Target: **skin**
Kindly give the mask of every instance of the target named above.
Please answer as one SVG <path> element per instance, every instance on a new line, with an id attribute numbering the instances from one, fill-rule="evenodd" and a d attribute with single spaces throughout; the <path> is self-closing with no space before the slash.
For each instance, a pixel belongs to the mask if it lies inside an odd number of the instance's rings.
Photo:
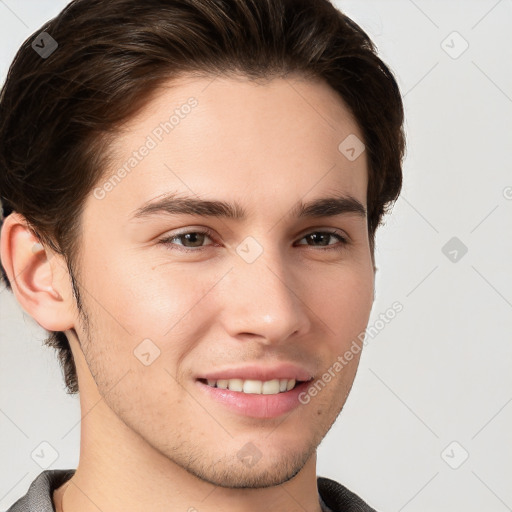
<path id="1" fill-rule="evenodd" d="M 307 201 L 337 193 L 355 196 L 365 207 L 368 181 L 366 152 L 351 162 L 337 148 L 350 133 L 363 140 L 362 132 L 338 95 L 326 83 L 287 76 L 260 85 L 241 78 L 183 77 L 164 90 L 131 120 L 114 143 L 111 175 L 164 119 L 192 95 L 199 103 L 102 201 L 89 194 L 84 208 L 78 281 L 84 308 L 90 320 L 88 330 L 79 316 L 64 259 L 46 248 L 34 252 L 35 239 L 17 212 L 6 218 L 2 231 L 1 257 L 19 303 L 44 329 L 67 332 L 77 367 L 82 411 L 80 461 L 74 476 L 53 494 L 57 510 L 84 512 L 151 510 L 155 512 L 177 510 L 240 512 L 276 510 L 320 512 L 316 478 L 316 449 L 342 410 L 355 377 L 360 352 L 309 403 L 271 420 L 237 415 L 199 392 L 195 377 L 216 367 L 292 362 L 310 369 L 317 380 L 367 327 L 374 298 L 374 272 L 365 217 L 349 214 L 312 220 L 286 216 L 299 200 Z M 143 221 L 129 221 L 134 210 L 165 192 L 195 193 L 203 199 L 237 200 L 249 213 L 245 221 L 186 215 L 159 215 Z M 167 246 L 158 241 L 189 226 L 188 233 L 203 226 L 214 231 L 214 238 L 205 237 L 198 253 L 179 251 L 188 241 L 182 237 Z M 343 247 L 335 236 L 326 242 L 340 249 L 322 250 L 323 245 L 304 236 L 331 228 L 340 229 L 351 241 Z M 234 249 L 249 235 L 264 248 L 259 258 L 249 265 Z M 160 356 L 145 367 L 132 351 L 147 337 L 160 349 Z M 261 458 L 251 468 L 237 458 L 238 451 L 250 441 L 261 451 Z"/>

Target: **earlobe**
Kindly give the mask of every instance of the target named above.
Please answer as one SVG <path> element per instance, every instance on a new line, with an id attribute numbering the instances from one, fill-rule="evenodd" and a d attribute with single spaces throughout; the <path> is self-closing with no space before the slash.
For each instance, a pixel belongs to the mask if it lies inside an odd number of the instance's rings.
<path id="1" fill-rule="evenodd" d="M 57 256 L 50 249 L 45 249 L 30 229 L 25 218 L 14 211 L 4 219 L 0 239 L 0 257 L 14 294 L 21 307 L 41 326 L 50 331 L 63 331 L 70 328 L 74 325 L 71 305 L 66 297 L 72 297 L 67 291 L 62 289 L 66 279 L 59 279 L 60 274 L 67 274 L 67 269 L 59 264 Z"/>

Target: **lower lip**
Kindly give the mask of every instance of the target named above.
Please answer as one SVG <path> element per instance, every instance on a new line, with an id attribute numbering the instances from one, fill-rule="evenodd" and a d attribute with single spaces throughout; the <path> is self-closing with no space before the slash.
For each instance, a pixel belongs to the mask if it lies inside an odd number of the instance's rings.
<path id="1" fill-rule="evenodd" d="M 197 380 L 196 383 L 202 391 L 214 400 L 222 404 L 229 409 L 242 415 L 257 418 L 274 418 L 291 411 L 301 404 L 299 397 L 300 393 L 307 390 L 311 381 L 303 382 L 291 390 L 272 395 L 243 393 L 220 388 L 214 388 Z"/>

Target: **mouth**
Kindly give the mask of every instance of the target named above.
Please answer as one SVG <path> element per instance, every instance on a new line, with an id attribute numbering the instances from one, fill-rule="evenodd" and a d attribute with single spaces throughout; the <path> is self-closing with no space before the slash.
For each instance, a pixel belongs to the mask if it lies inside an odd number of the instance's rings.
<path id="1" fill-rule="evenodd" d="M 247 394 L 253 394 L 274 395 L 287 392 L 292 390 L 304 383 L 310 381 L 304 381 L 293 379 L 274 379 L 265 381 L 250 379 L 221 379 L 215 380 L 200 378 L 198 381 L 211 387 Z"/>
<path id="2" fill-rule="evenodd" d="M 301 405 L 300 396 L 306 393 L 312 379 L 305 381 L 290 379 L 275 379 L 268 381 L 262 381 L 245 379 L 225 379 L 213 380 L 199 377 L 195 382 L 199 390 L 207 400 L 212 400 L 215 404 L 239 415 L 255 418 L 264 419 L 276 418 L 297 408 Z"/>

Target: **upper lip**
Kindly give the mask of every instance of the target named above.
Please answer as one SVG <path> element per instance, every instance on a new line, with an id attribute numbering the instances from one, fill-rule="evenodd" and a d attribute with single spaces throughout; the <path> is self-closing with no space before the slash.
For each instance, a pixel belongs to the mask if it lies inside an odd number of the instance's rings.
<path id="1" fill-rule="evenodd" d="M 253 380 L 267 381 L 277 379 L 294 379 L 297 381 L 309 381 L 312 377 L 309 371 L 301 367 L 291 363 L 280 363 L 282 364 L 270 366 L 249 365 L 238 367 L 232 367 L 218 370 L 200 375 L 198 379 L 220 380 L 223 379 L 228 380 L 238 378 L 244 380 L 250 379 Z"/>

